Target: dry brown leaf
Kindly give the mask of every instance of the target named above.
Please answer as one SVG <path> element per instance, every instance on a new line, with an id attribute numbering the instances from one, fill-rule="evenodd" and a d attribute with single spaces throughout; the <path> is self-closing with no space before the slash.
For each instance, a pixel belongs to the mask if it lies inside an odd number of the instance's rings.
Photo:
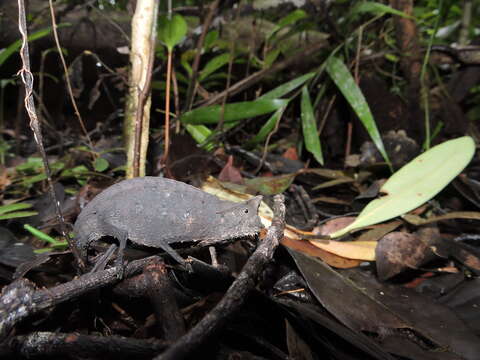
<path id="1" fill-rule="evenodd" d="M 421 240 L 418 235 L 404 232 L 393 232 L 384 236 L 378 243 L 376 250 L 376 262 L 377 272 L 380 280 L 386 280 L 400 273 L 409 268 L 416 269 L 427 261 L 433 259 L 434 255 L 430 249 L 429 245 Z"/>
<path id="2" fill-rule="evenodd" d="M 332 253 L 326 251 L 314 246 L 307 241 L 300 241 L 291 239 L 287 237 L 284 237 L 281 244 L 294 250 L 299 251 L 308 255 L 316 257 L 321 259 L 329 265 L 333 267 L 340 268 L 350 268 L 357 267 L 363 261 L 345 258 Z"/>

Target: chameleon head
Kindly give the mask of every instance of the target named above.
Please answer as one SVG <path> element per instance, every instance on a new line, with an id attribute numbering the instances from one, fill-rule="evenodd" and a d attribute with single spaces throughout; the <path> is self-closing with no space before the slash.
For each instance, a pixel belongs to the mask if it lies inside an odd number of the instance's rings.
<path id="1" fill-rule="evenodd" d="M 258 215 L 258 209 L 262 200 L 262 196 L 256 196 L 244 202 L 229 206 L 223 210 L 219 210 L 216 214 L 217 215 L 216 230 L 220 235 L 221 238 L 225 239 L 239 237 L 256 235 L 263 227 L 263 226 Z"/>
<path id="2" fill-rule="evenodd" d="M 99 218 L 95 215 L 97 214 L 88 212 L 81 213 L 74 225 L 75 244 L 83 260 L 87 260 L 87 253 L 91 242 L 95 241 L 102 237 L 102 235 L 95 231 L 102 228 L 98 225 Z"/>

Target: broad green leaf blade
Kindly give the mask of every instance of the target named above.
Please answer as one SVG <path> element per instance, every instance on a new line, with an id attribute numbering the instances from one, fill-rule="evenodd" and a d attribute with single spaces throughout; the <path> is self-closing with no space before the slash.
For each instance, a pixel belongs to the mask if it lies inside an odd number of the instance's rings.
<path id="1" fill-rule="evenodd" d="M 271 90 L 258 98 L 261 99 L 273 99 L 280 98 L 285 95 L 302 85 L 311 78 L 315 76 L 315 72 L 311 72 L 304 75 L 300 76 L 281 85 Z"/>
<path id="2" fill-rule="evenodd" d="M 287 105 L 289 100 L 278 99 L 266 100 L 261 99 L 253 101 L 233 103 L 225 105 L 223 117 L 226 123 L 258 116 L 273 112 Z M 221 104 L 199 108 L 188 112 L 181 116 L 180 121 L 185 124 L 209 124 L 218 123 L 220 119 L 222 108 Z"/>
<path id="3" fill-rule="evenodd" d="M 170 53 L 176 45 L 181 42 L 186 35 L 188 27 L 186 22 L 182 16 L 178 14 L 174 14 L 169 20 L 166 15 L 159 17 L 158 30 L 158 34 L 159 38 L 166 46 Z"/>
<path id="4" fill-rule="evenodd" d="M 229 53 L 226 53 L 219 55 L 210 60 L 201 71 L 199 75 L 199 81 L 203 80 L 216 71 L 228 63 L 230 59 L 230 55 Z"/>
<path id="5" fill-rule="evenodd" d="M 307 86 L 304 86 L 302 90 L 301 109 L 301 115 L 303 135 L 306 149 L 311 153 L 318 162 L 322 165 L 324 164 L 323 156 L 315 118 L 311 101 Z"/>
<path id="6" fill-rule="evenodd" d="M 19 211 L 17 212 L 10 212 L 6 214 L 0 215 L 0 220 L 4 220 L 16 218 L 20 218 L 25 217 L 34 216 L 38 214 L 38 212 L 34 211 Z"/>
<path id="7" fill-rule="evenodd" d="M 362 211 L 354 222 L 348 226 L 329 235 L 333 238 L 340 237 L 352 230 L 382 222 L 406 213 L 418 207 L 435 196 L 467 166 L 475 153 L 475 143 L 471 137 L 466 136 L 445 142 L 432 148 L 414 159 L 399 170 L 383 185 L 379 192 L 387 194 L 386 195 L 369 203 Z"/>
<path id="8" fill-rule="evenodd" d="M 339 59 L 337 57 L 331 56 L 327 61 L 326 69 L 329 75 L 335 83 L 338 88 L 342 93 L 365 127 L 369 135 L 383 157 L 390 167 L 391 169 L 391 164 L 383 144 L 381 137 L 370 109 L 361 91 L 355 82 L 350 72 L 343 62 Z"/>
<path id="9" fill-rule="evenodd" d="M 355 6 L 351 11 L 349 15 L 351 16 L 363 13 L 370 13 L 374 15 L 381 15 L 388 14 L 400 16 L 406 18 L 413 19 L 415 18 L 401 11 L 395 9 L 389 6 L 376 2 L 362 2 Z"/>
<path id="10" fill-rule="evenodd" d="M 32 204 L 26 203 L 16 203 L 12 204 L 0 206 L 0 214 L 4 214 L 9 212 L 27 209 L 32 207 Z"/>
<path id="11" fill-rule="evenodd" d="M 280 121 L 284 111 L 285 111 L 285 107 L 281 107 L 283 108 L 278 109 L 267 121 L 262 127 L 257 134 L 246 143 L 245 146 L 249 147 L 258 143 L 264 140 L 268 135 L 275 127 L 278 121 Z"/>

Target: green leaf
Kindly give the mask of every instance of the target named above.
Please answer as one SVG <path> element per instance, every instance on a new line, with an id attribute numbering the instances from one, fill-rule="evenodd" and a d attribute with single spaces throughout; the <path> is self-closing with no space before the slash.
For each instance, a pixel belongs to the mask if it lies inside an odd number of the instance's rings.
<path id="1" fill-rule="evenodd" d="M 301 115 L 303 135 L 306 149 L 311 153 L 318 162 L 322 165 L 324 164 L 323 156 L 315 118 L 311 101 L 307 86 L 304 86 L 302 90 L 301 109 Z"/>
<path id="2" fill-rule="evenodd" d="M 43 162 L 41 158 L 39 157 L 29 157 L 26 162 L 23 163 L 16 166 L 16 170 L 19 171 L 35 171 L 43 168 Z"/>
<path id="3" fill-rule="evenodd" d="M 183 52 L 180 58 L 180 62 L 183 67 L 186 71 L 188 75 L 188 76 L 192 76 L 193 70 L 190 64 L 190 60 L 191 62 L 195 57 L 195 50 L 188 50 L 184 52 Z"/>
<path id="4" fill-rule="evenodd" d="M 204 125 L 196 125 L 186 124 L 186 129 L 195 141 L 199 144 L 201 144 L 205 142 L 212 135 L 212 131 Z M 203 146 L 205 150 L 209 151 L 213 149 L 214 145 L 213 143 L 208 143 Z"/>
<path id="5" fill-rule="evenodd" d="M 229 53 L 225 53 L 220 55 L 219 55 L 210 60 L 200 72 L 199 75 L 199 81 L 201 81 L 208 77 L 211 74 L 228 63 L 230 59 L 230 55 Z"/>
<path id="6" fill-rule="evenodd" d="M 276 60 L 280 53 L 280 49 L 274 49 L 267 53 L 267 54 L 265 57 L 263 65 L 263 68 L 267 68 L 271 67 L 275 60 Z"/>
<path id="7" fill-rule="evenodd" d="M 26 203 L 13 203 L 15 204 L 11 204 L 0 206 L 0 214 L 4 214 L 9 212 L 27 209 L 32 207 L 32 204 Z"/>
<path id="8" fill-rule="evenodd" d="M 26 176 L 22 177 L 21 184 L 24 186 L 28 186 L 33 185 L 33 184 L 44 180 L 47 178 L 45 173 L 40 173 L 42 174 L 39 174 L 31 176 Z"/>
<path id="9" fill-rule="evenodd" d="M 20 49 L 22 44 L 22 40 L 17 40 L 10 45 L 2 51 L 0 51 L 0 66 L 14 53 L 19 49 Z M 28 36 L 28 41 L 34 41 L 43 37 L 47 36 L 52 31 L 52 27 L 48 27 L 37 31 Z M 57 28 L 68 26 L 70 24 L 65 23 L 63 24 L 58 24 Z"/>
<path id="10" fill-rule="evenodd" d="M 330 235 L 331 239 L 345 235 L 352 230 L 382 222 L 406 213 L 418 207 L 435 196 L 467 166 L 475 153 L 475 143 L 471 137 L 466 136 L 445 142 L 432 148 L 411 161 L 390 177 L 379 191 L 386 195 L 372 201 L 365 207 L 352 224 Z"/>
<path id="11" fill-rule="evenodd" d="M 204 49 L 207 50 L 214 45 L 217 40 L 219 37 L 219 31 L 217 30 L 213 30 L 209 32 L 208 32 L 205 38 L 204 43 Z"/>
<path id="12" fill-rule="evenodd" d="M 249 189 L 253 189 L 263 195 L 267 195 L 268 196 L 282 193 L 291 185 L 297 174 L 293 173 L 294 174 L 289 174 L 277 176 L 269 177 L 258 177 L 250 179 L 245 179 L 245 183 Z"/>
<path id="13" fill-rule="evenodd" d="M 34 216 L 38 214 L 38 212 L 34 211 L 19 211 L 17 212 L 13 212 L 2 215 L 0 215 L 0 220 L 4 220 L 16 218 L 20 218 L 25 217 Z"/>
<path id="14" fill-rule="evenodd" d="M 56 240 L 56 239 L 41 231 L 28 224 L 24 224 L 24 229 L 26 230 L 36 237 L 43 241 L 47 242 L 53 246 L 61 245 L 60 244 L 60 242 Z"/>
<path id="15" fill-rule="evenodd" d="M 277 32 L 283 28 L 289 25 L 291 25 L 300 20 L 307 17 L 308 16 L 306 12 L 305 11 L 300 9 L 296 9 L 278 21 L 278 23 L 272 31 L 268 36 L 268 38 L 270 38 Z"/>
<path id="16" fill-rule="evenodd" d="M 358 4 L 350 11 L 349 15 L 352 16 L 359 14 L 366 13 L 370 13 L 374 15 L 379 15 L 381 16 L 385 14 L 397 15 L 402 17 L 411 19 L 415 19 L 415 18 L 401 11 L 395 9 L 389 6 L 376 2 L 363 2 Z"/>
<path id="17" fill-rule="evenodd" d="M 264 140 L 268 135 L 275 127 L 278 121 L 280 121 L 284 111 L 285 111 L 285 107 L 281 107 L 283 108 L 278 109 L 267 121 L 262 127 L 257 134 L 246 143 L 245 146 L 249 147 L 260 142 Z"/>
<path id="18" fill-rule="evenodd" d="M 166 46 L 169 52 L 173 51 L 173 47 L 180 43 L 185 36 L 186 36 L 188 27 L 186 22 L 182 16 L 178 14 L 174 14 L 169 20 L 165 14 L 159 18 L 158 28 L 159 34 L 159 38 Z"/>
<path id="19" fill-rule="evenodd" d="M 385 150 L 384 145 L 374 119 L 369 107 L 361 91 L 355 82 L 350 72 L 343 62 L 343 61 L 336 57 L 332 56 L 327 61 L 326 69 L 329 75 L 357 115 L 366 129 L 372 140 L 391 169 L 392 167 L 388 155 Z"/>
<path id="20" fill-rule="evenodd" d="M 89 171 L 87 167 L 83 165 L 80 165 L 70 169 L 65 169 L 61 174 L 62 177 L 75 177 L 85 175 L 89 173 Z"/>
<path id="21" fill-rule="evenodd" d="M 277 87 L 262 95 L 259 99 L 273 99 L 280 98 L 285 95 L 302 85 L 316 75 L 312 72 L 304 75 L 300 76 L 281 85 Z"/>
<path id="22" fill-rule="evenodd" d="M 254 117 L 275 111 L 284 106 L 288 103 L 288 100 L 277 99 L 267 100 L 260 99 L 253 101 L 233 103 L 225 105 L 223 117 L 225 123 Z M 187 112 L 181 116 L 180 121 L 185 124 L 211 124 L 219 122 L 222 110 L 222 105 L 213 105 L 200 108 Z"/>
<path id="23" fill-rule="evenodd" d="M 109 163 L 106 159 L 99 157 L 96 159 L 95 160 L 93 166 L 96 172 L 102 172 L 108 169 L 109 165 Z"/>

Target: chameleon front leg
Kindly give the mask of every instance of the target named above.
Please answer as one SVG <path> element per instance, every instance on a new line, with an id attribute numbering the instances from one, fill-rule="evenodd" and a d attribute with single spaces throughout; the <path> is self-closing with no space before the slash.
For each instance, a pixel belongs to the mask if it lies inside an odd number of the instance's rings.
<path id="1" fill-rule="evenodd" d="M 125 250 L 128 237 L 128 233 L 126 231 L 122 231 L 117 238 L 119 242 L 119 246 L 117 254 L 117 258 L 115 262 L 115 266 L 119 268 L 117 275 L 119 279 L 123 278 L 125 267 L 123 261 L 124 250 Z"/>
<path id="2" fill-rule="evenodd" d="M 105 270 L 107 264 L 118 247 L 116 244 L 111 244 L 110 246 L 100 258 L 96 261 L 94 266 L 90 272 L 93 273 L 99 271 Z"/>
<path id="3" fill-rule="evenodd" d="M 185 267 L 186 266 L 186 262 L 185 261 L 169 244 L 165 242 L 163 242 L 160 244 L 160 248 L 164 251 L 175 260 L 180 264 L 184 266 Z"/>

